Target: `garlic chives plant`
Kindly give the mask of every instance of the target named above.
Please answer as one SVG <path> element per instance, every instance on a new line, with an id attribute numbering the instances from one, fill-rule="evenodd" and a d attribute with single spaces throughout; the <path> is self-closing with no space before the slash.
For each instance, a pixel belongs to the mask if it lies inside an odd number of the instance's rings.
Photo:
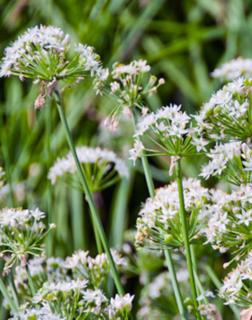
<path id="1" fill-rule="evenodd" d="M 74 143 L 72 137 L 62 105 L 62 100 L 60 94 L 57 89 L 54 94 L 55 94 L 55 99 L 60 118 L 64 128 L 68 144 L 73 156 L 77 169 L 82 186 L 90 209 L 92 221 L 95 229 L 96 234 L 99 238 L 95 241 L 100 241 L 108 257 L 108 260 L 111 266 L 111 271 L 118 293 L 122 295 L 124 292 L 115 263 L 114 262 L 106 237 L 94 200 L 88 184 L 86 176 L 83 170 L 77 155 Z"/>
<path id="2" fill-rule="evenodd" d="M 111 84 L 111 93 L 116 96 L 118 101 L 118 106 L 113 110 L 111 115 L 105 120 L 105 124 L 112 130 L 116 130 L 119 121 L 118 118 L 119 111 L 122 109 L 131 114 L 135 125 L 137 121 L 137 110 L 144 114 L 149 110 L 143 106 L 143 102 L 147 96 L 150 96 L 155 93 L 160 85 L 164 84 L 164 79 L 158 79 L 154 76 L 149 74 L 150 67 L 145 60 L 136 60 L 127 65 L 117 63 L 113 65 L 112 76 L 113 81 Z M 155 194 L 154 184 L 148 161 L 143 151 L 144 147 L 141 141 L 137 140 L 134 145 L 136 150 L 131 151 L 131 158 L 135 161 L 138 156 L 141 160 L 148 189 L 150 195 L 152 198 Z M 180 289 L 178 283 L 171 253 L 167 247 L 165 250 L 165 256 L 171 277 L 171 280 L 177 304 L 181 319 L 186 319 L 186 314 Z"/>
<path id="3" fill-rule="evenodd" d="M 192 294 L 194 305 L 194 309 L 197 319 L 201 319 L 198 309 L 197 292 L 191 254 L 189 235 L 188 225 L 185 208 L 181 166 L 180 159 L 185 156 L 197 154 L 197 146 L 192 140 L 189 115 L 181 111 L 181 106 L 171 105 L 160 109 L 155 113 L 153 112 L 146 115 L 138 122 L 135 134 L 135 142 L 134 147 L 131 151 L 131 159 L 135 161 L 145 153 L 149 156 L 156 156 L 160 155 L 171 156 L 174 163 L 175 162 L 177 187 L 178 187 L 179 208 L 180 222 L 182 229 L 183 241 L 185 249 L 187 264 L 191 286 Z"/>
<path id="4" fill-rule="evenodd" d="M 56 27 L 37 26 L 30 29 L 20 37 L 9 47 L 5 49 L 5 54 L 1 65 L 0 76 L 5 76 L 16 75 L 21 79 L 30 78 L 39 83 L 40 87 L 40 93 L 35 102 L 35 108 L 43 108 L 47 97 L 52 95 L 55 100 L 61 121 L 64 128 L 68 144 L 74 158 L 85 195 L 90 209 L 91 215 L 95 230 L 97 241 L 101 241 L 103 247 L 108 257 L 109 262 L 111 265 L 111 270 L 118 292 L 122 294 L 123 290 L 115 264 L 108 245 L 104 230 L 89 187 L 86 176 L 81 166 L 77 156 L 75 147 L 63 108 L 61 95 L 58 82 L 62 81 L 68 83 L 77 82 L 84 79 L 88 75 L 94 79 L 94 87 L 97 93 L 101 93 L 101 88 L 108 75 L 108 71 L 102 67 L 99 57 L 90 46 L 79 44 L 73 44 L 69 36 L 64 33 L 61 29 Z"/>

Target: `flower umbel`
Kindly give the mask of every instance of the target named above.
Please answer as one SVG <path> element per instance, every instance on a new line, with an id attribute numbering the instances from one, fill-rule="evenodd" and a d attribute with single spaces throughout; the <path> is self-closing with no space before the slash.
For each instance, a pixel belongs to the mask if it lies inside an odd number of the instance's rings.
<path id="1" fill-rule="evenodd" d="M 60 80 L 79 81 L 88 74 L 95 79 L 95 84 L 98 91 L 100 84 L 108 77 L 108 71 L 102 67 L 99 57 L 95 52 L 93 48 L 86 45 L 72 43 L 69 35 L 64 33 L 60 28 L 52 26 L 44 26 L 40 25 L 29 29 L 22 35 L 10 46 L 5 49 L 4 57 L 0 67 L 0 77 L 14 75 L 18 76 L 22 79 L 27 77 L 41 82 L 42 81 L 49 83 L 55 80 Z M 48 89 L 50 92 L 50 84 Z"/>
<path id="2" fill-rule="evenodd" d="M 120 177 L 128 177 L 128 169 L 125 162 L 116 156 L 114 152 L 104 149 L 83 146 L 76 149 L 78 158 L 80 162 L 83 167 L 88 179 L 89 185 L 92 191 L 99 191 L 108 187 L 115 183 Z M 53 166 L 49 169 L 48 177 L 54 185 L 60 177 L 64 177 L 73 181 L 74 176 L 76 176 L 77 170 L 75 162 L 71 152 L 63 158 L 57 160 Z"/>
<path id="3" fill-rule="evenodd" d="M 144 149 L 146 155 L 160 155 L 177 156 L 181 157 L 193 154 L 197 151 L 191 143 L 191 139 L 189 123 L 190 119 L 188 115 L 181 111 L 181 106 L 175 105 L 171 105 L 169 106 L 163 107 L 155 113 L 150 113 L 143 117 L 139 120 L 135 134 L 135 139 L 134 148 L 130 151 L 132 160 L 136 160 L 141 155 L 141 151 Z"/>
<path id="4" fill-rule="evenodd" d="M 52 224 L 47 231 L 45 224 L 42 222 L 46 214 L 38 209 L 33 210 L 11 209 L 6 208 L 0 211 L 0 239 L 1 255 L 6 260 L 4 270 L 6 272 L 18 261 L 25 266 L 28 256 L 39 255 L 43 250 L 42 245 L 42 241 L 50 229 L 54 227 Z"/>
<path id="5" fill-rule="evenodd" d="M 179 205 L 177 185 L 175 182 L 168 186 L 158 189 L 154 198 L 148 198 L 140 212 L 137 222 L 137 231 L 135 239 L 137 245 L 141 245 L 152 248 L 175 247 L 179 247 L 183 246 L 183 240 L 181 230 L 181 225 L 179 215 Z M 201 186 L 199 181 L 192 179 L 184 180 L 184 192 L 188 223 L 190 232 L 189 237 L 192 242 L 200 236 L 202 227 L 206 222 L 206 218 L 204 214 L 204 208 L 210 199 L 209 191 Z"/>

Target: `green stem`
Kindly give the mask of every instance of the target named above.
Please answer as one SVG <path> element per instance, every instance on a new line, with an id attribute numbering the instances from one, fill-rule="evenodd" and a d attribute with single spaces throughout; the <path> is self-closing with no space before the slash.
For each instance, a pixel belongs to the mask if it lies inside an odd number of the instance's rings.
<path id="1" fill-rule="evenodd" d="M 89 206 L 92 219 L 93 223 L 94 223 L 94 227 L 106 253 L 111 270 L 111 271 L 118 293 L 122 295 L 124 291 L 120 281 L 119 275 L 114 261 L 110 250 L 108 244 L 102 224 L 94 202 L 93 196 L 88 185 L 86 177 L 77 155 L 75 147 L 69 127 L 67 121 L 62 105 L 62 101 L 61 96 L 58 90 L 55 90 L 55 99 L 60 118 L 65 130 L 67 141 L 75 162 L 77 169 L 85 195 L 87 201 Z"/>
<path id="2" fill-rule="evenodd" d="M 52 123 L 52 108 L 51 102 L 50 104 L 45 110 L 45 123 L 46 129 L 45 127 L 46 135 L 46 165 L 48 170 L 49 170 L 51 162 L 51 145 L 52 127 L 51 129 Z M 47 207 L 48 225 L 49 225 L 54 222 L 53 221 L 52 200 L 53 198 L 52 185 L 48 179 L 47 184 L 47 196 L 46 194 Z M 53 255 L 53 233 L 50 232 L 46 240 L 46 244 L 47 256 L 50 256 L 49 257 Z"/>
<path id="3" fill-rule="evenodd" d="M 35 295 L 36 293 L 36 292 L 33 282 L 32 277 L 30 272 L 29 267 L 30 266 L 26 265 L 26 270 L 28 278 L 28 283 L 33 297 Z"/>
<path id="4" fill-rule="evenodd" d="M 141 158 L 142 163 L 144 171 L 144 175 L 145 175 L 147 185 L 149 193 L 151 197 L 154 197 L 155 193 L 155 190 L 152 177 L 150 170 L 148 161 L 146 157 L 147 156 L 142 155 Z"/>
<path id="5" fill-rule="evenodd" d="M 176 175 L 178 191 L 179 201 L 179 210 L 180 220 L 182 228 L 182 234 L 185 248 L 185 252 L 186 256 L 187 266 L 192 293 L 192 296 L 195 310 L 196 316 L 197 319 L 201 319 L 201 317 L 198 311 L 197 291 L 195 279 L 194 275 L 192 259 L 189 239 L 188 230 L 188 224 L 187 222 L 185 206 L 183 188 L 182 178 L 181 165 L 181 160 L 179 159 L 176 163 Z"/>
<path id="6" fill-rule="evenodd" d="M 179 287 L 174 265 L 172 257 L 171 252 L 169 249 L 165 249 L 164 252 L 166 260 L 166 261 L 171 279 L 172 285 L 174 292 L 176 301 L 181 319 L 183 320 L 187 319 L 182 297 L 181 292 Z M 143 155 L 141 157 L 145 177 L 149 193 L 151 197 L 154 197 L 155 193 L 155 191 L 152 177 L 147 158 Z"/>
<path id="7" fill-rule="evenodd" d="M 16 314 L 18 311 L 18 309 L 16 305 L 15 304 L 15 303 L 10 296 L 8 292 L 2 279 L 0 277 L 0 290 L 3 296 L 6 300 L 10 306 L 11 309 L 14 314 Z"/>
<path id="8" fill-rule="evenodd" d="M 172 258 L 170 250 L 166 249 L 167 250 L 164 250 L 166 260 L 169 272 L 171 279 L 172 285 L 174 292 L 176 300 L 176 301 L 180 315 L 180 316 L 182 320 L 186 320 L 187 319 L 185 310 L 183 304 L 181 293 L 179 287 L 175 269 Z"/>

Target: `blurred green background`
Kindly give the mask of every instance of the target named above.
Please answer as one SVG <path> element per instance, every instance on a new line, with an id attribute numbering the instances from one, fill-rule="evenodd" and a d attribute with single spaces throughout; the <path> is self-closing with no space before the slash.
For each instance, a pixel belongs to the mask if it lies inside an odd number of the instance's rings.
<path id="1" fill-rule="evenodd" d="M 184 109 L 190 113 L 195 113 L 203 102 L 207 100 L 213 91 L 219 84 L 210 77 L 210 72 L 221 63 L 238 56 L 252 57 L 252 2 L 243 0 L 190 0 L 186 1 L 144 0 L 81 0 L 0 0 L 0 51 L 2 56 L 4 48 L 22 32 L 37 24 L 54 25 L 60 27 L 78 41 L 94 46 L 105 66 L 110 67 L 115 61 L 128 62 L 136 58 L 146 59 L 152 67 L 153 73 L 166 79 L 166 84 L 159 89 L 159 94 L 147 101 L 152 109 L 171 103 L 182 104 Z M 39 90 L 28 81 L 22 83 L 17 78 L 0 79 L 0 141 L 1 145 L 0 164 L 5 168 L 8 187 L 0 196 L 1 206 L 16 206 L 39 207 L 48 213 L 49 221 L 57 223 L 57 229 L 47 242 L 47 254 L 65 256 L 79 248 L 92 250 L 94 242 L 86 207 L 81 192 L 62 183 L 52 188 L 46 178 L 48 170 L 58 156 L 63 156 L 68 149 L 56 110 L 50 102 L 41 111 L 34 111 L 33 103 Z M 125 157 L 131 142 L 132 129 L 126 123 L 117 135 L 111 135 L 99 126 L 101 121 L 113 107 L 115 102 L 106 96 L 96 98 L 89 85 L 84 82 L 65 93 L 64 99 L 67 115 L 77 144 L 99 145 L 109 147 Z M 112 246 L 120 247 L 123 241 L 123 231 L 134 227 L 140 204 L 148 195 L 141 168 L 132 169 L 131 179 L 120 183 L 95 197 L 100 210 L 107 234 Z M 163 158 L 151 165 L 157 187 L 169 180 L 168 164 Z M 195 177 L 201 164 L 189 159 L 184 173 Z M 218 260 L 211 262 L 218 271 Z"/>

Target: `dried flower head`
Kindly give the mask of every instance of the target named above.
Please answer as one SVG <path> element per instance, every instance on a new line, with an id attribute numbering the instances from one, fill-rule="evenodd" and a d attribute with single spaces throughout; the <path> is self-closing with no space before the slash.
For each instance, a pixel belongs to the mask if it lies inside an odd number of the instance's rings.
<path id="1" fill-rule="evenodd" d="M 99 191 L 108 187 L 115 183 L 119 177 L 128 177 L 128 169 L 124 161 L 118 158 L 114 152 L 104 149 L 98 148 L 94 148 L 82 146 L 77 148 L 76 150 L 78 158 L 87 176 L 89 185 L 92 191 Z M 76 176 L 77 170 L 75 162 L 71 152 L 63 158 L 58 159 L 54 165 L 49 169 L 48 177 L 54 185 L 59 178 L 64 177 L 71 181 Z"/>
<path id="2" fill-rule="evenodd" d="M 179 247 L 183 246 L 183 242 L 179 212 L 179 203 L 177 185 L 175 181 L 171 184 L 157 190 L 155 196 L 152 198 L 148 198 L 144 205 L 139 213 L 139 217 L 137 220 L 137 231 L 135 239 L 137 245 L 142 245 L 153 248 L 172 247 Z M 210 195 L 208 189 L 201 187 L 200 182 L 194 179 L 189 179 L 184 181 L 184 187 L 185 205 L 189 228 L 189 237 L 191 242 L 198 238 L 200 236 L 202 227 L 206 222 L 205 212 L 204 208 L 210 199 Z"/>

